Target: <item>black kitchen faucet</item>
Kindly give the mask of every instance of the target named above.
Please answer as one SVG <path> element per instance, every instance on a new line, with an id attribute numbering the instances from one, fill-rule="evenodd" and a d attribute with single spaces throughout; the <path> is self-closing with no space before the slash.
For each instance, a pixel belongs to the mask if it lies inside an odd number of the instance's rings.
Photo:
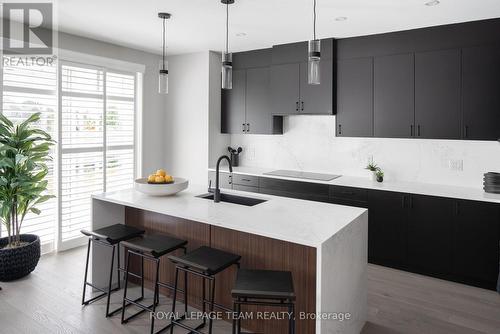
<path id="1" fill-rule="evenodd" d="M 232 174 L 232 167 L 230 158 L 226 155 L 223 155 L 218 158 L 216 165 L 216 172 L 215 189 L 213 190 L 214 194 L 214 202 L 218 203 L 219 201 L 220 203 L 220 191 L 219 184 L 220 164 L 223 159 L 227 160 L 229 166 L 229 170 Z"/>

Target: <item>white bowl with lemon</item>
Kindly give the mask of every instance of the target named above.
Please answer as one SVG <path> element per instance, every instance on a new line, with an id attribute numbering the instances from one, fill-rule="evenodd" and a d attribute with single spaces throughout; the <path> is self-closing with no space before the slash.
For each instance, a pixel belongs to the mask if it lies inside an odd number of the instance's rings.
<path id="1" fill-rule="evenodd" d="M 155 174 L 151 174 L 146 178 L 140 178 L 135 180 L 135 184 L 134 188 L 138 191 L 151 196 L 166 196 L 173 195 L 179 192 L 184 190 L 188 187 L 189 181 L 186 179 L 178 177 L 174 177 L 170 175 L 163 169 L 158 169 Z"/>

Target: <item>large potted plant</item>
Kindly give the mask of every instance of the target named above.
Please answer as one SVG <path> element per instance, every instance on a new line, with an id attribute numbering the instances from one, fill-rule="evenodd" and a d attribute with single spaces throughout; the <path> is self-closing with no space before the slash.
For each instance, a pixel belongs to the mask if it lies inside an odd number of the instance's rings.
<path id="1" fill-rule="evenodd" d="M 36 207 L 54 196 L 46 194 L 48 181 L 44 179 L 48 173 L 46 162 L 52 159 L 49 155 L 50 148 L 54 143 L 49 134 L 40 129 L 36 128 L 36 124 L 40 119 L 40 114 L 36 113 L 24 121 L 16 125 L 3 115 L 0 115 L 0 219 L 7 232 L 7 237 L 0 238 L 0 281 L 7 281 L 24 277 L 34 270 L 40 257 L 40 240 L 38 236 L 30 234 L 21 234 L 21 228 L 25 218 L 28 213 L 40 214 L 40 210 Z"/>

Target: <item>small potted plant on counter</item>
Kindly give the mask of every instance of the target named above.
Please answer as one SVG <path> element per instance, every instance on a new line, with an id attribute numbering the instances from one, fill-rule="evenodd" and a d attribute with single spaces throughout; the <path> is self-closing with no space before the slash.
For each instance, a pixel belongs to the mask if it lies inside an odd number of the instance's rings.
<path id="1" fill-rule="evenodd" d="M 373 161 L 373 159 L 372 157 L 369 161 L 369 162 L 365 169 L 369 170 L 371 173 L 372 181 L 383 182 L 384 173 L 380 167 Z"/>
<path id="2" fill-rule="evenodd" d="M 368 163 L 368 164 L 365 169 L 369 170 L 371 173 L 371 177 L 373 181 L 375 181 L 377 180 L 377 176 L 376 174 L 379 169 L 379 168 L 375 162 L 374 163 L 373 158 L 371 158 Z"/>
<path id="3" fill-rule="evenodd" d="M 380 168 L 375 172 L 376 176 L 376 181 L 379 182 L 383 182 L 384 177 L 384 173 Z"/>
<path id="4" fill-rule="evenodd" d="M 46 162 L 51 159 L 49 155 L 50 148 L 54 143 L 49 134 L 33 126 L 40 120 L 40 113 L 36 113 L 15 126 L 6 116 L 0 114 L 0 219 L 7 231 L 7 237 L 0 238 L 0 281 L 8 281 L 24 277 L 34 270 L 40 257 L 40 240 L 38 236 L 30 234 L 21 234 L 21 228 L 27 213 L 41 214 L 38 205 L 55 196 L 46 194 L 48 181 L 44 179 L 48 173 Z"/>

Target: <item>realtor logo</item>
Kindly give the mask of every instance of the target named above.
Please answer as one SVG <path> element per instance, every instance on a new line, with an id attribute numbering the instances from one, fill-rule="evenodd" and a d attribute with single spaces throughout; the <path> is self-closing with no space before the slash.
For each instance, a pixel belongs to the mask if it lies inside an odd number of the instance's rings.
<path id="1" fill-rule="evenodd" d="M 4 54 L 17 55 L 41 55 L 52 54 L 53 40 L 53 8 L 52 3 L 3 3 L 3 50 Z"/>

